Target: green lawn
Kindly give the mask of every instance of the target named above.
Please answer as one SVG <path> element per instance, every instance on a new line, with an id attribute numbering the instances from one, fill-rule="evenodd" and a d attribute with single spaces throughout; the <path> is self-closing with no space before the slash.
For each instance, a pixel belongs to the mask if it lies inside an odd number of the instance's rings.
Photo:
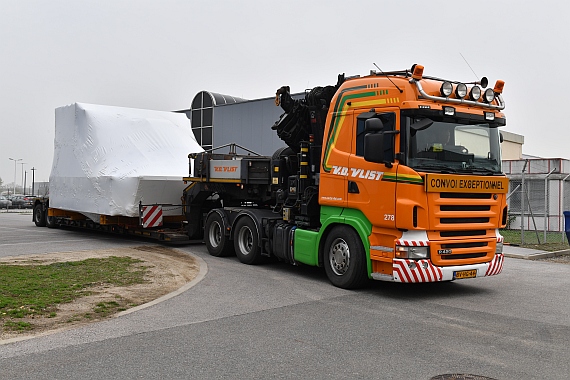
<path id="1" fill-rule="evenodd" d="M 549 251 L 556 251 L 570 249 L 570 247 L 564 235 L 564 242 L 563 240 L 563 236 L 561 232 L 547 232 L 546 236 L 546 240 L 544 240 L 544 231 L 524 231 L 524 235 L 521 236 L 521 230 L 508 230 L 500 230 L 500 234 L 504 237 L 505 243 Z M 524 237 L 524 245 L 523 243 L 523 239 Z"/>
<path id="2" fill-rule="evenodd" d="M 57 305 L 71 302 L 78 298 L 89 294 L 91 286 L 108 284 L 116 286 L 125 286 L 133 284 L 143 283 L 147 268 L 134 265 L 142 261 L 126 257 L 112 257 L 97 259 L 93 258 L 80 261 L 64 262 L 42 265 L 33 262 L 28 265 L 16 265 L 0 264 L 0 321 L 7 330 L 27 330 L 33 328 L 29 322 L 25 322 L 20 319 L 30 316 L 39 317 L 54 317 L 57 312 Z M 107 313 L 118 306 L 113 303 L 102 303 L 95 308 L 94 313 Z"/>

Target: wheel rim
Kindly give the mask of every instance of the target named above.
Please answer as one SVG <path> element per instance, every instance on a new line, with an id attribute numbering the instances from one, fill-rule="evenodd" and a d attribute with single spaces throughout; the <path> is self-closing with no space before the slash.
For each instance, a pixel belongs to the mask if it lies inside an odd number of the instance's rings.
<path id="1" fill-rule="evenodd" d="M 41 221 L 41 217 L 40 214 L 41 214 L 39 209 L 36 209 L 35 216 L 34 214 L 35 218 L 35 222 L 39 222 L 38 223 Z"/>
<path id="2" fill-rule="evenodd" d="M 216 221 L 215 221 L 210 225 L 209 232 L 209 239 L 210 243 L 213 248 L 217 248 L 221 243 L 222 239 L 222 233 L 220 224 Z"/>
<path id="3" fill-rule="evenodd" d="M 335 274 L 340 276 L 345 274 L 349 267 L 350 263 L 350 253 L 349 246 L 344 239 L 338 238 L 333 241 L 329 253 L 329 261 L 330 267 Z"/>
<path id="4" fill-rule="evenodd" d="M 246 226 L 245 226 L 240 229 L 238 236 L 238 242 L 240 250 L 244 255 L 248 255 L 252 251 L 253 247 L 253 235 L 251 230 Z"/>

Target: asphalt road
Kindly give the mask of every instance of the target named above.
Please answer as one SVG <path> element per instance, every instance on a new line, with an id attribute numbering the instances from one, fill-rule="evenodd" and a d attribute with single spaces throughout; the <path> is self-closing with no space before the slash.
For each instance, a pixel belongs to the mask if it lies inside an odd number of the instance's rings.
<path id="1" fill-rule="evenodd" d="M 428 379 L 437 375 L 458 373 L 479 375 L 497 379 L 567 379 L 570 372 L 570 265 L 507 258 L 503 273 L 495 277 L 425 285 L 406 285 L 374 282 L 367 290 L 347 291 L 330 286 L 322 270 L 278 264 L 251 266 L 241 264 L 234 258 L 211 258 L 200 244 L 179 248 L 203 259 L 207 265 L 208 273 L 196 286 L 162 303 L 118 318 L 55 334 L 0 346 L 0 378 L 21 379 L 133 379 L 137 378 L 188 379 L 288 378 L 293 379 Z M 34 227 L 31 216 L 0 212 L 0 256 L 132 245 L 141 245 L 141 241 L 121 239 L 110 236 Z"/>

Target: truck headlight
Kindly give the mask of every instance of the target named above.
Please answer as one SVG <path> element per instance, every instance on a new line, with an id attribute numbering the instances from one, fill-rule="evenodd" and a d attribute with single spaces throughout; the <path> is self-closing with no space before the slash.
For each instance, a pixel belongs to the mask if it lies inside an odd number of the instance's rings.
<path id="1" fill-rule="evenodd" d="M 420 259 L 425 259 L 429 257 L 429 247 L 423 247 L 401 246 L 396 246 L 395 254 L 396 258 Z"/>

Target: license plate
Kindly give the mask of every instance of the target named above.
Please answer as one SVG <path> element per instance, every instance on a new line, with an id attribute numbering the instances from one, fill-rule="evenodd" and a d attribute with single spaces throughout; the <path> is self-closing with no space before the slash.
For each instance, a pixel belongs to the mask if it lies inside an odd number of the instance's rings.
<path id="1" fill-rule="evenodd" d="M 471 278 L 475 278 L 477 275 L 477 270 L 466 270 L 464 271 L 458 271 L 454 272 L 454 279 L 460 279 Z"/>

